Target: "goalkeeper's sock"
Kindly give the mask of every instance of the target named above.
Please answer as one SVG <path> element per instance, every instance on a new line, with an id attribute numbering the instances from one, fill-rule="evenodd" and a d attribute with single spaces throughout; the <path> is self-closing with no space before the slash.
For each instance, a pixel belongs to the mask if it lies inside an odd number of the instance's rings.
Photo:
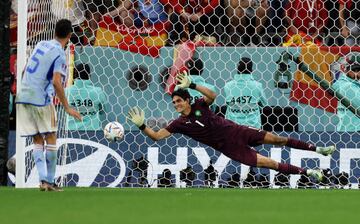
<path id="1" fill-rule="evenodd" d="M 302 168 L 296 166 L 290 165 L 292 164 L 278 163 L 278 167 L 277 171 L 281 172 L 279 173 L 288 174 L 306 174 L 306 170 Z"/>
<path id="2" fill-rule="evenodd" d="M 287 146 L 293 148 L 305 150 L 312 151 L 316 151 L 316 146 L 312 145 L 312 144 L 301 141 L 296 139 L 290 138 L 288 138 L 286 145 Z"/>
<path id="3" fill-rule="evenodd" d="M 44 151 L 44 146 L 39 144 L 35 144 L 34 147 L 32 154 L 36 167 L 38 171 L 39 177 L 39 181 L 46 181 L 47 179 L 47 171 L 45 158 Z"/>
<path id="4" fill-rule="evenodd" d="M 46 156 L 47 174 L 47 182 L 51 183 L 52 184 L 54 183 L 54 179 L 56 170 L 57 158 L 57 150 L 56 145 L 47 145 L 46 148 Z"/>

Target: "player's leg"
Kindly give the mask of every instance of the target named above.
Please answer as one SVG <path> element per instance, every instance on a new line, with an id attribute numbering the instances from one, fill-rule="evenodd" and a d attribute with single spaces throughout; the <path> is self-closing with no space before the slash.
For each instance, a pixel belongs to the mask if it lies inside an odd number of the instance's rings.
<path id="1" fill-rule="evenodd" d="M 269 132 L 266 132 L 263 143 L 266 144 L 270 144 L 282 146 L 287 146 L 293 148 L 305 150 L 314 151 L 321 154 L 326 156 L 332 154 L 335 150 L 335 146 L 321 147 L 316 147 L 315 145 L 299 140 L 287 137 L 284 137 L 273 134 Z"/>
<path id="2" fill-rule="evenodd" d="M 17 114 L 19 127 L 18 131 L 19 131 L 22 137 L 32 136 L 33 140 L 33 145 L 32 156 L 39 175 L 40 190 L 42 191 L 47 190 L 46 179 L 47 176 L 46 161 L 44 153 L 44 141 L 43 137 L 39 132 L 36 118 L 39 117 L 38 111 L 38 107 L 32 105 L 24 104 L 17 104 L 16 106 L 17 110 Z"/>
<path id="3" fill-rule="evenodd" d="M 40 134 L 38 134 L 33 137 L 33 139 L 34 147 L 32 153 L 33 158 L 37 169 L 38 171 L 40 186 L 40 190 L 43 191 L 47 190 L 47 183 L 46 185 L 47 179 L 47 174 L 46 161 L 44 153 L 44 140 L 42 135 Z"/>
<path id="4" fill-rule="evenodd" d="M 271 169 L 276 170 L 282 173 L 287 174 L 306 174 L 306 173 L 305 169 L 296 166 L 290 165 L 292 164 L 279 163 L 272 159 L 264 156 L 260 154 L 257 154 L 257 167 L 262 167 Z"/>
<path id="5" fill-rule="evenodd" d="M 272 159 L 261 155 L 257 153 L 257 167 L 263 167 L 275 170 L 281 173 L 286 174 L 302 174 L 313 177 L 314 178 L 319 181 L 321 181 L 323 177 L 323 174 L 321 170 L 309 169 L 304 169 L 296 166 L 290 165 L 292 164 L 279 163 Z"/>
<path id="6" fill-rule="evenodd" d="M 45 150 L 45 155 L 47 172 L 46 181 L 50 184 L 51 188 L 48 189 L 54 191 L 59 190 L 54 187 L 54 180 L 56 171 L 57 157 L 57 148 L 56 144 L 57 136 L 56 138 L 57 126 L 56 112 L 53 105 L 49 105 L 39 109 L 43 115 L 38 122 L 39 129 L 41 133 L 45 133 L 45 143 L 46 141 Z"/>
<path id="7" fill-rule="evenodd" d="M 46 135 L 46 143 L 47 143 L 45 147 L 46 151 L 45 156 L 46 156 L 47 174 L 47 180 L 50 184 L 54 184 L 55 181 L 54 181 L 56 169 L 57 159 L 57 154 L 56 137 L 56 133 L 53 132 Z"/>
<path id="8" fill-rule="evenodd" d="M 225 154 L 235 160 L 241 163 L 249 166 L 262 168 L 267 168 L 279 171 L 280 173 L 287 174 L 302 174 L 310 176 L 321 182 L 323 175 L 321 170 L 308 169 L 304 169 L 290 164 L 280 163 L 270 158 L 263 156 L 257 152 L 254 148 L 250 147 L 251 146 L 238 145 L 239 149 L 239 153 L 233 154 Z M 227 150 L 224 151 L 227 152 Z"/>

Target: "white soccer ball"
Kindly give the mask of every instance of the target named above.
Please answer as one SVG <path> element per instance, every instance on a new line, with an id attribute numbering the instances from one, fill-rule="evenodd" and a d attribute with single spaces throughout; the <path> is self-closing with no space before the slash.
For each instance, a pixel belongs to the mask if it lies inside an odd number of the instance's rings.
<path id="1" fill-rule="evenodd" d="M 107 124 L 104 129 L 104 135 L 107 140 L 114 142 L 120 140 L 124 137 L 124 129 L 122 125 L 119 123 L 114 121 Z"/>

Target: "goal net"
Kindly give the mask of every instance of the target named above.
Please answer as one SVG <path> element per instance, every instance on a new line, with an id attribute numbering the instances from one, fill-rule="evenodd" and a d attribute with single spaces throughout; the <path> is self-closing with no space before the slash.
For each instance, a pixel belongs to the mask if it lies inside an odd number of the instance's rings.
<path id="1" fill-rule="evenodd" d="M 74 34 L 67 49 L 69 74 L 66 90 L 69 103 L 81 112 L 84 118 L 83 122 L 76 122 L 62 111 L 58 105 L 58 148 L 57 181 L 64 186 L 99 187 L 183 187 L 322 188 L 327 187 L 358 188 L 360 175 L 360 101 L 358 79 L 349 78 L 346 73 L 359 71 L 355 66 L 360 59 L 358 20 L 354 13 L 360 8 L 355 0 L 332 5 L 319 0 L 295 1 L 239 0 L 179 1 L 179 5 L 163 0 L 115 1 L 61 0 L 43 1 L 27 0 L 27 13 L 17 15 L 21 21 L 27 21 L 27 25 L 19 26 L 19 35 L 26 35 L 26 48 L 18 51 L 18 55 L 26 55 L 40 40 L 53 38 L 54 24 L 59 18 L 68 18 L 73 22 Z M 212 148 L 178 133 L 156 143 L 147 137 L 126 118 L 129 109 L 136 106 L 144 110 L 147 126 L 157 130 L 165 127 L 179 116 L 172 104 L 171 94 L 175 87 L 175 74 L 187 70 L 195 83 L 206 86 L 218 94 L 211 111 L 240 124 L 264 129 L 282 136 L 288 136 L 320 146 L 336 145 L 337 150 L 330 156 L 326 157 L 313 152 L 271 145 L 256 146 L 258 152 L 279 162 L 289 163 L 305 168 L 323 168 L 326 178 L 320 183 L 303 175 L 286 176 L 272 170 L 250 167 L 232 160 Z M 38 177 L 31 154 L 31 140 L 24 141 L 17 136 L 18 158 L 24 157 L 24 163 L 18 163 L 17 187 L 32 187 L 37 185 Z M 110 142 L 104 138 L 103 127 L 110 121 L 117 121 L 125 127 L 125 138 L 116 142 Z M 238 64 L 244 57 L 252 61 L 252 71 L 247 71 Z M 190 93 L 192 102 L 202 96 L 195 91 Z"/>

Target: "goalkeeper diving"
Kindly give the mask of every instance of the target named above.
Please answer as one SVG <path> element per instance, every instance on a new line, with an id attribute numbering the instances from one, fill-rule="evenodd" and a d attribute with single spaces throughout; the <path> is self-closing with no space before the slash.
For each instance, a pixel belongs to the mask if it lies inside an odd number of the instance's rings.
<path id="1" fill-rule="evenodd" d="M 284 163 L 280 163 L 272 159 L 259 154 L 253 147 L 265 144 L 270 144 L 280 146 L 287 146 L 293 148 L 304 150 L 313 151 L 326 156 L 330 155 L 336 150 L 335 146 L 320 147 L 312 144 L 288 137 L 278 136 L 272 133 L 256 128 L 240 125 L 214 114 L 209 108 L 217 96 L 215 92 L 203 86 L 194 84 L 185 72 L 177 75 L 178 89 L 171 94 L 172 102 L 176 111 L 181 114 L 178 118 L 171 122 L 168 126 L 157 131 L 155 131 L 145 125 L 145 116 L 143 111 L 137 107 L 132 108 L 128 113 L 128 118 L 142 131 L 153 140 L 156 141 L 166 138 L 176 133 L 180 133 L 190 137 L 195 140 L 209 146 L 230 158 L 243 164 L 253 167 L 262 167 L 272 169 L 284 174 L 302 174 L 312 177 L 318 181 L 323 179 L 323 171 L 319 169 L 306 169 Z M 190 95 L 187 88 L 196 90 L 204 96 L 190 105 Z"/>

